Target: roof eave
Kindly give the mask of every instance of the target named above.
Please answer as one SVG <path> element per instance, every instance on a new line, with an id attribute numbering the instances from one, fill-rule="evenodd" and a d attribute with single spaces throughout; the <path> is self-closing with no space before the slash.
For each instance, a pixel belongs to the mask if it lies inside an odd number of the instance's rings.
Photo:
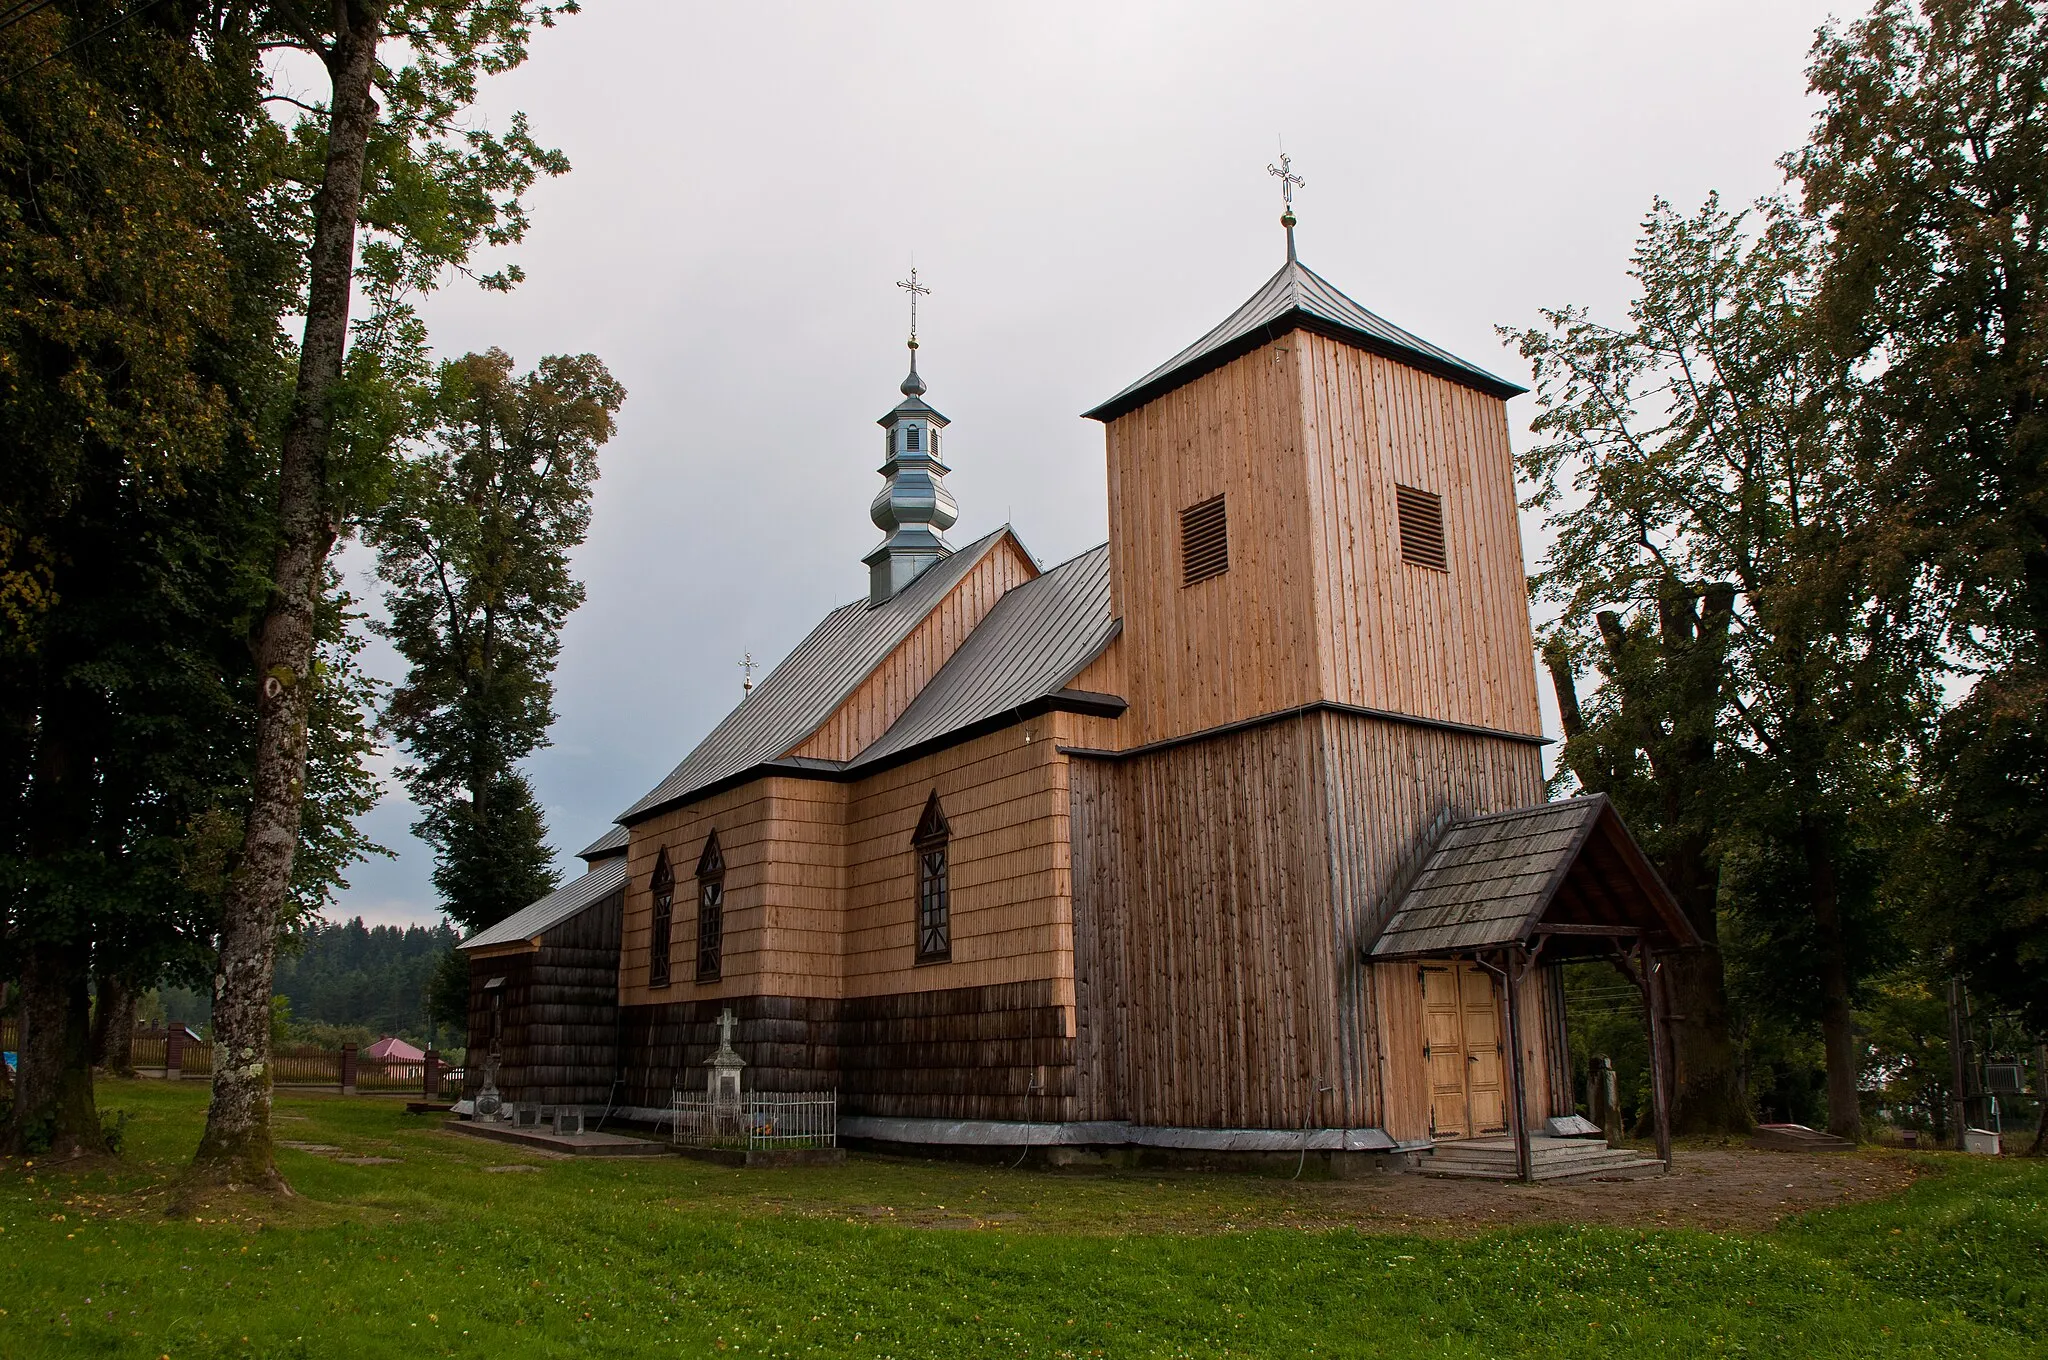
<path id="1" fill-rule="evenodd" d="M 1449 363 L 1430 355 L 1337 323 L 1297 306 L 1225 343 L 1118 395 L 1081 414 L 1106 424 L 1298 329 L 1308 330 L 1473 389 L 1504 401 L 1526 393 L 1529 389 L 1479 370 Z"/>

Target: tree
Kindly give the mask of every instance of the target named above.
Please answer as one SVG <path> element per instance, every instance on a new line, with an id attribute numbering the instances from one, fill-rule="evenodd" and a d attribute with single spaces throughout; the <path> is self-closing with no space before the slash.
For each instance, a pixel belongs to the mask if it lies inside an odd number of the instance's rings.
<path id="1" fill-rule="evenodd" d="M 104 1150 L 90 1082 L 89 976 L 120 976 L 207 933 L 206 902 L 183 882 L 187 831 L 231 781 L 224 756 L 242 717 L 222 666 L 240 676 L 238 628 L 252 603 L 246 549 L 263 532 L 246 501 L 282 361 L 276 319 L 286 302 L 291 268 L 268 241 L 268 198 L 245 189 L 275 146 L 256 97 L 254 46 L 203 36 L 192 5 L 134 15 L 102 42 L 74 43 L 123 13 L 110 3 L 39 6 L 0 31 L 0 244 L 0 801 L 0 946 L 21 973 L 22 1073 L 5 1144 L 73 1152 Z"/>
<path id="2" fill-rule="evenodd" d="M 1815 249 L 1811 227 L 1782 205 L 1765 204 L 1752 220 L 1709 201 L 1698 214 L 1681 218 L 1660 200 L 1647 217 L 1631 271 L 1641 287 L 1626 328 L 1604 328 L 1572 308 L 1545 314 L 1548 325 L 1516 337 L 1536 371 L 1540 442 L 1520 459 L 1534 507 L 1551 510 L 1556 539 L 1536 580 L 1536 597 L 1562 606 L 1559 634 L 1585 649 L 1594 630 L 1603 633 L 1617 683 L 1602 692 L 1602 737 L 1627 746 L 1608 766 L 1632 769 L 1640 752 L 1668 808 L 1651 825 L 1665 860 L 1706 847 L 1721 861 L 1720 908 L 1799 902 L 1798 929 L 1781 937 L 1806 974 L 1793 998 L 1812 997 L 1826 1050 L 1830 1128 L 1851 1137 L 1860 1133 L 1852 1007 L 1860 970 L 1857 919 L 1874 895 L 1866 876 L 1845 871 L 1865 846 L 1866 809 L 1890 794 L 1927 690 L 1924 642 L 1906 602 L 1883 594 L 1842 547 L 1864 508 L 1841 432 L 1845 370 L 1806 342 L 1803 326 L 1814 285 Z M 1728 885 L 1730 861 L 1770 866 L 1770 892 L 1745 900 Z M 1719 654 L 1724 626 L 1726 674 L 1701 680 L 1690 668 Z M 1706 896 L 1688 883 L 1687 907 L 1705 925 Z M 1711 780 L 1696 768 L 1711 754 Z M 1684 782 L 1669 778 L 1676 755 Z"/>
<path id="3" fill-rule="evenodd" d="M 548 357 L 528 375 L 515 377 L 511 356 L 496 350 L 447 363 L 440 371 L 429 440 L 399 469 L 390 498 L 367 536 L 376 549 L 390 620 L 381 627 L 410 665 L 406 679 L 393 693 L 387 722 L 414 761 L 401 773 L 424 815 L 414 830 L 436 849 L 434 880 L 448 914 L 471 931 L 495 923 L 554 888 L 544 820 L 518 763 L 544 744 L 553 719 L 551 678 L 563 623 L 584 597 L 568 558 L 587 533 L 598 450 L 610 437 L 625 392 L 594 356 Z"/>
<path id="4" fill-rule="evenodd" d="M 2048 7 L 2035 0 L 1883 0 L 1863 22 L 1821 30 L 1808 73 L 1823 105 L 1807 147 L 1784 162 L 1828 236 L 1814 320 L 1817 335 L 1860 373 L 1855 470 L 1874 490 L 1860 552 L 1902 592 L 1919 592 L 1966 694 L 1944 717 L 1924 770 L 1930 828 L 1911 860 L 1917 937 L 1947 966 L 2048 1034 L 2039 980 L 2048 954 L 2048 518 L 2048 238 Z"/>
<path id="5" fill-rule="evenodd" d="M 1655 583 L 1656 605 L 1626 620 L 1615 610 L 1596 611 L 1596 666 L 1604 682 L 1586 706 L 1577 695 L 1578 652 L 1592 645 L 1566 628 L 1548 636 L 1543 654 L 1556 691 L 1566 739 L 1559 766 L 1585 791 L 1606 793 L 1645 839 L 1656 866 L 1706 944 L 1673 956 L 1662 971 L 1670 1023 L 1673 1084 L 1672 1128 L 1679 1133 L 1743 1132 L 1752 1122 L 1731 1039 L 1724 963 L 1719 944 L 1720 876 L 1712 839 L 1722 765 L 1718 737 L 1729 684 L 1727 657 L 1734 591 L 1720 581 L 1701 590 L 1669 577 Z"/>
<path id="6" fill-rule="evenodd" d="M 265 48 L 293 47 L 320 63 L 331 84 L 326 103 L 306 106 L 295 130 L 295 181 L 313 190 L 301 199 L 295 241 L 303 251 L 307 279 L 296 381 L 283 428 L 275 504 L 276 549 L 255 648 L 258 692 L 250 807 L 225 899 L 215 985 L 215 1068 L 207 1124 L 190 1173 L 195 1186 L 214 1180 L 283 1189 L 270 1146 L 268 1055 L 277 930 L 301 832 L 319 589 L 331 549 L 355 517 L 372 507 L 405 415 L 398 391 L 423 352 L 424 337 L 403 298 L 434 286 L 448 269 L 463 266 L 478 245 L 516 243 L 527 223 L 519 197 L 539 174 L 566 172 L 564 158 L 535 144 L 521 115 L 500 135 L 460 122 L 480 78 L 521 64 L 532 28 L 576 7 L 517 0 L 342 0 L 323 8 L 276 0 L 240 11 Z M 377 304 L 350 346 L 352 293 L 360 283 Z M 510 287 L 516 269 L 483 278 L 487 286 Z M 371 234 L 358 262 L 358 233 Z"/>

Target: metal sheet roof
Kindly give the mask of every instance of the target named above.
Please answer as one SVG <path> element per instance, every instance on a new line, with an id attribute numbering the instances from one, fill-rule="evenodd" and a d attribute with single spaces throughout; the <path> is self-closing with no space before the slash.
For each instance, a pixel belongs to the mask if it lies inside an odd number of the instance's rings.
<path id="1" fill-rule="evenodd" d="M 1631 929 L 1677 944 L 1696 943 L 1692 928 L 1603 795 L 1596 794 L 1452 823 L 1370 949 L 1374 958 L 1445 956 L 1525 943 L 1546 926 Z"/>
<path id="2" fill-rule="evenodd" d="M 1102 651 L 1117 630 L 1110 611 L 1109 555 L 1107 543 L 1054 568 L 1005 594 L 886 732 L 848 764 L 855 771 L 1054 694 Z"/>
<path id="3" fill-rule="evenodd" d="M 1291 259 L 1238 309 L 1193 344 L 1109 400 L 1084 413 L 1086 417 L 1108 422 L 1297 327 L 1315 330 L 1410 363 L 1504 399 L 1527 391 L 1404 330 L 1360 305 L 1305 265 Z"/>
<path id="4" fill-rule="evenodd" d="M 890 600 L 871 607 L 865 599 L 833 611 L 655 788 L 619 816 L 622 823 L 680 800 L 741 771 L 778 758 L 812 734 L 966 574 L 1011 531 L 1006 525 L 935 564 Z"/>
<path id="5" fill-rule="evenodd" d="M 469 950 L 530 940 L 574 917 L 621 888 L 627 877 L 626 859 L 622 856 L 597 864 L 580 876 L 500 922 L 461 942 L 457 948 Z"/>
<path id="6" fill-rule="evenodd" d="M 615 825 L 602 836 L 578 853 L 578 857 L 587 861 L 592 861 L 623 853 L 627 850 L 629 841 L 629 829 L 621 825 Z"/>

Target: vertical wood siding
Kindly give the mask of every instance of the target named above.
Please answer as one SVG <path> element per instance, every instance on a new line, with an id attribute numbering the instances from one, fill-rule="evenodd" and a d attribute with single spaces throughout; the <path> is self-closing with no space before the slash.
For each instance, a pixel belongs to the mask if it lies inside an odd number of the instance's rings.
<path id="1" fill-rule="evenodd" d="M 833 760 L 850 760 L 884 734 L 1004 594 L 1038 575 L 1036 568 L 1014 538 L 1006 534 L 981 562 L 965 575 L 924 619 L 811 736 L 784 754 Z"/>
<path id="2" fill-rule="evenodd" d="M 1424 1034 L 1413 968 L 1370 967 L 1361 955 L 1448 819 L 1541 801 L 1541 775 L 1536 748 L 1495 738 L 1440 731 L 1345 714 L 1318 712 L 1119 761 L 1076 759 L 1072 771 L 1076 996 L 1081 1117 L 1224 1126 L 1379 1125 L 1398 1137 L 1427 1137 L 1427 1087 L 1420 1054 Z"/>
<path id="3" fill-rule="evenodd" d="M 1536 734 L 1541 731 L 1511 449 L 1504 401 L 1324 337 L 1298 331 L 1284 342 L 1298 347 L 1310 516 L 1305 575 L 1314 585 L 1320 695 L 1336 701 L 1500 730 Z M 1441 495 L 1448 571 L 1402 561 L 1395 491 L 1402 484 Z"/>
<path id="4" fill-rule="evenodd" d="M 1541 731 L 1505 403 L 1325 337 L 1298 330 L 1110 423 L 1107 431 L 1113 608 L 1124 623 L 1118 666 L 1131 709 L 1112 729 L 1121 749 L 1180 736 L 1320 699 L 1534 736 Z M 1193 587 L 1180 585 L 1179 511 L 1219 492 L 1228 498 L 1230 569 Z M 1414 486 L 1442 496 L 1447 571 L 1405 563 L 1400 554 L 1395 486 Z"/>

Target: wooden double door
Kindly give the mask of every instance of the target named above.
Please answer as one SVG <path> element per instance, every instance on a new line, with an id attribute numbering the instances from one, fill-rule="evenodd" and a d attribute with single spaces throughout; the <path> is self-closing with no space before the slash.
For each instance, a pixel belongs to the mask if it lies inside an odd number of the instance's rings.
<path id="1" fill-rule="evenodd" d="M 1490 972 L 1469 963 L 1423 964 L 1420 973 L 1426 1035 L 1425 1048 L 1430 1087 L 1432 1136 L 1441 1139 L 1505 1132 L 1507 1125 L 1503 1075 L 1505 1050 L 1497 979 Z"/>

